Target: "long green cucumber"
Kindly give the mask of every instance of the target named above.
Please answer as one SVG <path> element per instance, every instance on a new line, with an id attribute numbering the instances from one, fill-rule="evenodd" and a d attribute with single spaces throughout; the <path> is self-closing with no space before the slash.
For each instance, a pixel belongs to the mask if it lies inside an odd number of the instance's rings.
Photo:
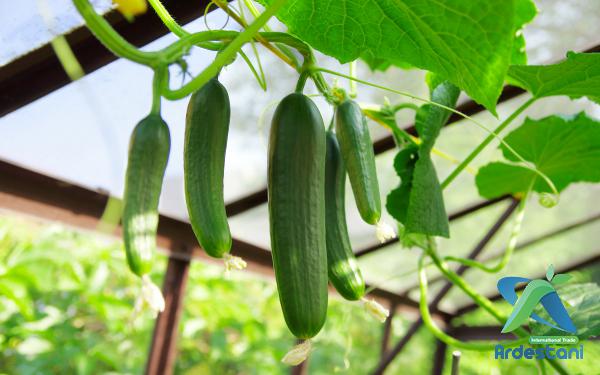
<path id="1" fill-rule="evenodd" d="M 365 283 L 359 268 L 357 260 L 352 250 L 348 234 L 345 212 L 345 186 L 346 170 L 342 159 L 338 142 L 335 135 L 332 131 L 327 131 L 327 138 L 325 193 L 326 217 L 326 236 L 328 271 L 329 279 L 341 296 L 348 300 L 358 300 L 364 296 L 365 290 Z"/>
<path id="2" fill-rule="evenodd" d="M 381 216 L 381 201 L 375 165 L 375 158 L 372 143 L 366 121 L 358 104 L 352 100 L 347 99 L 336 108 L 336 131 L 345 165 L 359 212 L 364 221 L 370 224 L 376 224 Z"/>
<path id="3" fill-rule="evenodd" d="M 186 203 L 192 228 L 201 246 L 212 257 L 220 258 L 231 249 L 232 240 L 226 214 L 223 191 L 224 165 L 230 117 L 230 106 L 228 94 L 224 86 L 216 78 L 209 81 L 199 90 L 191 96 L 187 109 L 184 148 L 184 174 Z"/>
<path id="4" fill-rule="evenodd" d="M 170 149 L 170 136 L 168 126 L 158 114 L 151 114 L 139 122 L 131 135 L 124 193 L 123 223 L 124 241 L 128 263 L 131 270 L 138 276 L 142 276 L 150 272 L 156 245 L 156 232 L 158 224 L 158 206 L 161 189 Z"/>
<path id="5" fill-rule="evenodd" d="M 269 143 L 268 160 L 268 199 L 272 256 L 281 305 L 286 323 L 292 333 L 298 338 L 307 339 L 316 335 L 322 327 L 326 318 L 328 297 L 327 282 L 327 263 L 325 223 L 325 166 L 326 146 L 325 131 L 321 116 L 315 104 L 307 97 L 299 93 L 293 93 L 284 98 L 276 109 L 272 123 Z"/>

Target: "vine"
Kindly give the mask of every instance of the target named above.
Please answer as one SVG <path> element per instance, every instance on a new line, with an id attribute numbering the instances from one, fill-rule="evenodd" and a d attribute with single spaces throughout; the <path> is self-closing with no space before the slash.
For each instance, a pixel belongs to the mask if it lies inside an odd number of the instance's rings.
<path id="1" fill-rule="evenodd" d="M 558 202 L 559 191 L 550 177 L 524 156 L 499 135 L 539 98 L 534 96 L 522 104 L 493 130 L 471 116 L 453 108 L 460 91 L 454 85 L 454 100 L 450 106 L 356 77 L 356 61 L 350 62 L 348 75 L 319 66 L 312 48 L 302 39 L 284 32 L 273 32 L 266 23 L 285 5 L 286 0 L 272 0 L 263 12 L 259 12 L 251 0 L 242 0 L 254 19 L 249 23 L 239 0 L 239 11 L 232 8 L 228 2 L 221 0 L 211 1 L 242 27 L 243 31 L 213 30 L 190 33 L 179 25 L 159 0 L 147 0 L 163 23 L 178 39 L 167 47 L 156 51 L 141 51 L 122 38 L 104 18 L 97 14 L 88 0 L 72 0 L 88 27 L 101 42 L 116 55 L 151 68 L 154 72 L 151 113 L 160 115 L 161 99 L 177 100 L 198 92 L 225 67 L 241 56 L 262 89 L 266 90 L 267 84 L 261 61 L 255 45 L 260 44 L 299 74 L 295 92 L 302 93 L 308 80 L 312 80 L 321 96 L 338 111 L 342 103 L 350 101 L 357 96 L 357 83 L 412 99 L 445 112 L 456 114 L 489 134 L 461 161 L 433 146 L 433 142 L 420 134 L 419 139 L 398 126 L 395 117 L 398 112 L 407 109 L 419 114 L 423 107 L 410 103 L 391 104 L 387 102 L 380 106 L 351 107 L 390 131 L 398 148 L 413 152 L 405 169 L 414 166 L 416 157 L 425 158 L 419 153 L 424 148 L 428 155 L 434 153 L 458 165 L 443 181 L 435 185 L 440 191 L 449 187 L 463 171 L 475 173 L 468 165 L 495 139 L 519 162 L 504 164 L 525 168 L 543 181 L 546 191 L 539 196 L 541 205 L 552 206 Z M 425 326 L 439 339 L 450 345 L 469 350 L 490 350 L 494 346 L 488 343 L 466 343 L 451 337 L 435 325 L 428 308 L 428 284 L 424 266 L 434 265 L 444 277 L 458 287 L 480 307 L 502 324 L 507 319 L 494 306 L 491 301 L 480 294 L 456 272 L 447 265 L 449 261 L 490 273 L 497 273 L 508 264 L 514 251 L 523 220 L 527 198 L 534 189 L 535 178 L 520 200 L 507 246 L 498 263 L 492 266 L 474 260 L 451 256 L 440 257 L 434 238 L 427 234 L 423 253 L 418 262 L 418 273 L 420 296 L 419 305 Z M 195 47 L 217 52 L 215 59 L 201 72 L 175 89 L 170 86 L 169 67 L 176 63 L 187 73 L 186 55 Z M 293 363 L 304 360 L 312 348 L 308 338 L 289 353 L 286 362 Z M 334 84 L 332 89 L 323 74 L 347 79 L 350 83 L 348 92 Z M 373 310 L 375 315 L 385 320 L 387 314 L 384 308 L 368 300 L 365 308 Z M 515 332 L 520 338 L 507 345 L 517 345 L 525 343 L 527 332 L 521 328 Z M 249 42 L 256 59 L 258 70 L 242 49 Z M 312 111 L 310 98 L 300 95 L 301 105 Z M 555 361 L 547 360 L 561 374 L 568 373 Z M 348 119 L 342 120 L 351 122 L 357 118 L 354 113 L 347 110 Z M 306 147 L 313 147 L 323 154 L 321 146 L 307 142 Z M 371 224 L 384 226 L 377 216 Z M 329 126 L 329 135 L 333 135 L 334 121 Z M 310 117 L 311 123 L 318 124 L 319 119 Z M 356 130 L 360 133 L 360 124 L 352 123 Z M 289 114 L 296 109 L 288 103 Z M 219 118 L 229 121 L 228 113 Z M 310 333 L 302 332 L 301 336 L 311 337 Z M 300 63 L 297 54 L 303 59 Z"/>

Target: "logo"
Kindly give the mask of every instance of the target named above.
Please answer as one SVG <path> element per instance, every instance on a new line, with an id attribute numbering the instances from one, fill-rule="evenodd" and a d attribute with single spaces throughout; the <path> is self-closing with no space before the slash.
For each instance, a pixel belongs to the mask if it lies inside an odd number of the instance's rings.
<path id="1" fill-rule="evenodd" d="M 540 279 L 532 280 L 527 278 L 511 276 L 501 278 L 497 283 L 497 287 L 502 297 L 514 307 L 512 312 L 502 330 L 502 333 L 506 333 L 511 332 L 523 325 L 531 318 L 540 323 L 557 329 L 569 333 L 575 334 L 577 330 L 566 310 L 556 291 L 555 286 L 566 282 L 572 277 L 567 274 L 554 274 L 554 266 L 550 265 L 546 273 L 546 280 Z M 540 302 L 543 307 L 554 322 L 553 323 L 543 318 L 533 311 Z M 523 282 L 528 282 L 520 298 L 517 295 L 515 289 L 516 285 Z"/>

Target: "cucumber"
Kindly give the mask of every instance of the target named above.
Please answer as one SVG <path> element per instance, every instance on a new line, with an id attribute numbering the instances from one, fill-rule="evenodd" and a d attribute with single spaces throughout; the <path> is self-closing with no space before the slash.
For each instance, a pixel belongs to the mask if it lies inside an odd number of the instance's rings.
<path id="1" fill-rule="evenodd" d="M 316 335 L 322 327 L 326 318 L 328 295 L 327 264 L 325 221 L 325 166 L 326 146 L 325 131 L 321 116 L 315 104 L 307 97 L 299 93 L 293 93 L 284 98 L 277 107 L 272 123 L 268 151 L 268 199 L 272 256 L 280 302 L 288 328 L 298 338 L 307 339 Z"/>
<path id="2" fill-rule="evenodd" d="M 332 131 L 327 131 L 327 138 L 325 193 L 326 217 L 326 239 L 328 270 L 329 279 L 340 295 L 346 299 L 353 301 L 361 299 L 365 292 L 365 283 L 359 268 L 357 260 L 352 250 L 348 234 L 345 212 L 345 181 L 346 173 L 336 136 Z"/>
<path id="3" fill-rule="evenodd" d="M 336 132 L 342 155 L 350 181 L 359 212 L 363 220 L 370 224 L 376 224 L 381 216 L 381 201 L 375 165 L 375 158 L 372 143 L 365 118 L 358 104 L 352 100 L 347 99 L 336 108 Z"/>
<path id="4" fill-rule="evenodd" d="M 220 258 L 231 249 L 232 239 L 227 219 L 223 193 L 223 182 L 225 157 L 230 117 L 230 106 L 228 94 L 224 86 L 215 78 L 210 80 L 200 89 L 191 96 L 187 109 L 184 148 L 184 179 L 186 203 L 192 228 L 202 248 L 212 257 Z"/>
<path id="5" fill-rule="evenodd" d="M 170 149 L 170 136 L 168 126 L 158 114 L 150 114 L 139 122 L 131 135 L 124 193 L 123 225 L 124 241 L 128 263 L 131 271 L 140 277 L 150 272 L 156 245 L 156 232 L 159 218 L 158 206 L 161 189 Z"/>

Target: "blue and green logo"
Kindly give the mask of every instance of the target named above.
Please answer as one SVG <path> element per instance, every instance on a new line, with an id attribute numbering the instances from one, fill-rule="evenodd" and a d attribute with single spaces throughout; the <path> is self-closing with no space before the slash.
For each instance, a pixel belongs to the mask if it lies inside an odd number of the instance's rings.
<path id="1" fill-rule="evenodd" d="M 546 280 L 540 279 L 532 280 L 527 278 L 510 276 L 501 278 L 498 282 L 497 287 L 500 293 L 505 300 L 514 306 L 513 310 L 502 330 L 502 334 L 513 331 L 526 323 L 530 317 L 534 320 L 542 324 L 570 333 L 575 334 L 577 329 L 568 314 L 555 289 L 555 285 L 561 284 L 567 282 L 571 276 L 567 274 L 554 274 L 554 267 L 550 265 L 546 273 Z M 548 314 L 555 324 L 543 318 L 534 312 L 535 308 L 540 302 Z M 515 290 L 516 285 L 524 282 L 528 282 L 520 298 L 517 294 Z"/>

